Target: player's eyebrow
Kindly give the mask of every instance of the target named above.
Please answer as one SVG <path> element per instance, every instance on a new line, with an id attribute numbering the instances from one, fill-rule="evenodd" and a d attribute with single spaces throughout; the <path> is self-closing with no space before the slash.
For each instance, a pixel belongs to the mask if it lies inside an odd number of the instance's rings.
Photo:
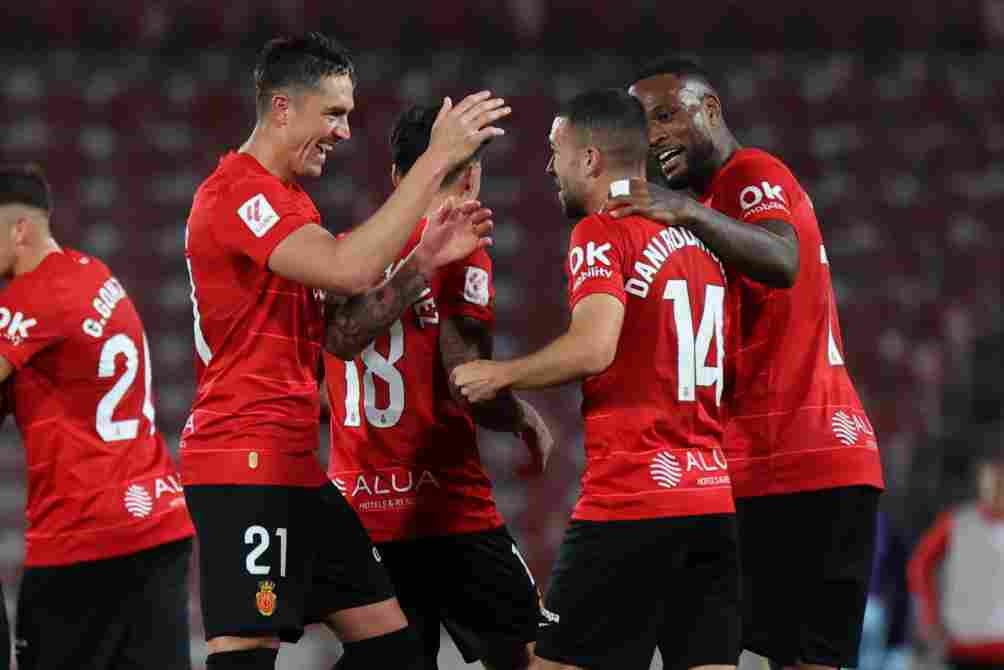
<path id="1" fill-rule="evenodd" d="M 338 115 L 343 114 L 347 114 L 350 110 L 344 106 L 336 105 L 325 108 L 325 114 L 334 114 Z"/>

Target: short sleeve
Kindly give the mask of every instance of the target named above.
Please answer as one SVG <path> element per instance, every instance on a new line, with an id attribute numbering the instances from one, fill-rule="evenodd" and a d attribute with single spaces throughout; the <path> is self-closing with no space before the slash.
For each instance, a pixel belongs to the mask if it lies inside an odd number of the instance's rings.
<path id="1" fill-rule="evenodd" d="M 804 191 L 791 173 L 781 162 L 767 154 L 758 153 L 727 167 L 721 177 L 714 194 L 716 208 L 738 220 L 749 223 L 757 223 L 769 220 L 780 220 L 795 226 L 793 212 L 799 200 L 804 197 Z"/>
<path id="2" fill-rule="evenodd" d="M 304 192 L 286 187 L 276 179 L 261 178 L 244 181 L 235 186 L 229 197 L 222 199 L 221 206 L 226 210 L 219 213 L 221 222 L 216 232 L 219 240 L 230 250 L 247 256 L 261 267 L 266 267 L 271 253 L 286 237 L 308 223 L 319 223 L 310 199 Z"/>
<path id="3" fill-rule="evenodd" d="M 67 323 L 62 309 L 57 306 L 61 301 L 54 297 L 48 287 L 30 286 L 28 281 L 15 279 L 0 294 L 0 353 L 16 370 L 20 370 L 37 354 L 61 342 L 66 336 Z M 47 300 L 32 300 L 32 294 L 46 296 Z"/>
<path id="4" fill-rule="evenodd" d="M 622 236 L 618 235 L 615 229 L 616 223 L 611 219 L 605 219 L 599 215 L 592 215 L 580 221 L 572 231 L 567 262 L 569 305 L 572 310 L 586 296 L 599 293 L 608 294 L 617 298 L 622 304 L 626 302 L 623 272 L 623 247 Z"/>
<path id="5" fill-rule="evenodd" d="M 448 315 L 469 317 L 489 324 L 494 322 L 494 305 L 495 293 L 492 260 L 484 248 L 477 250 L 465 259 L 448 267 L 440 294 L 440 304 Z"/>

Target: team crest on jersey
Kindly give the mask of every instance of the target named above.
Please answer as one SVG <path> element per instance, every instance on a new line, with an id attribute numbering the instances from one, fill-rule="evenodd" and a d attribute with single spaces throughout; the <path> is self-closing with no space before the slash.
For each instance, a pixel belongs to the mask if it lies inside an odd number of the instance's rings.
<path id="1" fill-rule="evenodd" d="M 273 615 L 277 602 L 277 596 L 274 590 L 275 586 L 274 582 L 267 580 L 259 582 L 259 589 L 255 596 L 255 600 L 258 611 L 263 616 L 269 617 Z"/>

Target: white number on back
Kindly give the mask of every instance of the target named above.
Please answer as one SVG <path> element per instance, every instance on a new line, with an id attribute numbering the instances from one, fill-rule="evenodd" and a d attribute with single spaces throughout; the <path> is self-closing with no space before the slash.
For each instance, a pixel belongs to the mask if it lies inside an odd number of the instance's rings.
<path id="1" fill-rule="evenodd" d="M 117 334 L 108 339 L 101 348 L 97 376 L 101 378 L 115 377 L 117 370 L 117 360 L 120 355 L 125 357 L 125 369 L 112 387 L 98 403 L 96 414 L 96 431 L 105 442 L 111 442 L 135 439 L 139 432 L 139 418 L 116 420 L 112 419 L 116 409 L 136 379 L 139 360 L 138 350 L 133 340 L 126 334 Z M 148 346 L 144 337 L 143 341 L 144 359 L 144 382 L 145 390 L 142 413 L 150 422 L 150 435 L 155 431 L 155 413 L 151 399 L 152 376 Z"/>
<path id="2" fill-rule="evenodd" d="M 704 310 L 695 336 L 687 280 L 668 280 L 664 292 L 664 299 L 672 301 L 678 344 L 677 370 L 678 378 L 678 399 L 682 402 L 695 402 L 697 388 L 715 385 L 715 405 L 720 405 L 723 377 L 724 349 L 723 335 L 724 287 L 708 284 L 705 289 Z M 711 367 L 706 364 L 713 339 L 716 346 L 715 364 Z"/>
<path id="3" fill-rule="evenodd" d="M 362 378 L 364 411 L 368 424 L 378 428 L 390 428 L 398 423 L 404 411 L 405 399 L 404 379 L 394 365 L 404 356 L 404 334 L 402 322 L 397 319 L 390 328 L 389 349 L 386 358 L 375 350 L 375 343 L 371 343 L 362 353 L 362 361 L 365 368 Z M 346 398 L 344 426 L 358 426 L 362 423 L 359 410 L 360 392 L 359 369 L 354 361 L 347 361 L 345 365 Z M 389 402 L 386 408 L 377 408 L 375 378 L 378 378 L 388 385 Z"/>

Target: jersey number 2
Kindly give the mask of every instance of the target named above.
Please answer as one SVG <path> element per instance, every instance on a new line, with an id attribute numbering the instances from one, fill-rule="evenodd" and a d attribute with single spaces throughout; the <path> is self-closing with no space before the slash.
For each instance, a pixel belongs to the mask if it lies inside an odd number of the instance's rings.
<path id="1" fill-rule="evenodd" d="M 696 398 L 696 388 L 714 385 L 716 405 L 720 405 L 722 392 L 724 353 L 723 334 L 724 287 L 716 285 L 706 285 L 703 312 L 696 335 L 693 326 L 693 320 L 687 280 L 668 280 L 666 284 L 663 297 L 673 303 L 674 322 L 677 335 L 677 352 L 678 401 L 683 402 L 694 402 Z M 713 339 L 716 344 L 716 362 L 714 366 L 705 365 Z"/>
<path id="2" fill-rule="evenodd" d="M 404 334 L 402 322 L 398 319 L 390 326 L 389 349 L 386 358 L 375 350 L 375 343 L 371 343 L 362 353 L 361 357 L 365 369 L 362 378 L 364 412 L 368 423 L 376 428 L 387 428 L 395 426 L 399 421 L 404 411 L 405 399 L 404 378 L 394 365 L 404 356 Z M 344 426 L 357 427 L 361 425 L 360 407 L 360 383 L 358 367 L 354 361 L 346 361 L 345 366 L 345 381 L 346 389 Z M 377 407 L 375 378 L 381 379 L 388 387 L 389 402 L 386 408 Z"/>
<path id="3" fill-rule="evenodd" d="M 135 382 L 139 360 L 138 352 L 135 342 L 126 334 L 117 334 L 106 340 L 101 350 L 97 374 L 99 378 L 115 377 L 117 370 L 117 362 L 120 355 L 125 357 L 125 368 L 112 387 L 98 403 L 96 414 L 96 432 L 106 442 L 111 442 L 135 439 L 139 432 L 139 418 L 116 420 L 112 418 L 118 405 Z M 144 353 L 144 379 L 145 389 L 142 413 L 150 422 L 149 435 L 155 434 L 155 412 L 151 399 L 152 376 L 149 350 L 145 337 L 142 342 Z"/>

